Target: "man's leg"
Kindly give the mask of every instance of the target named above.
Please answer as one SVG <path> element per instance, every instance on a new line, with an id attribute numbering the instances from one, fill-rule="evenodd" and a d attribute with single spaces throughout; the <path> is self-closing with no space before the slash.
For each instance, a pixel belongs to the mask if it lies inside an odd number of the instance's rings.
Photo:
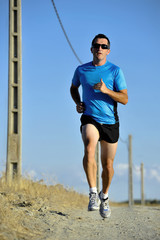
<path id="1" fill-rule="evenodd" d="M 101 141 L 101 153 L 102 171 L 102 179 L 103 193 L 106 194 L 107 194 L 112 180 L 114 174 L 113 163 L 115 156 L 117 148 L 118 142 L 114 143 L 109 143 L 105 141 Z"/>
<path id="2" fill-rule="evenodd" d="M 103 218 L 105 218 L 110 217 L 111 213 L 111 210 L 109 206 L 108 191 L 114 174 L 113 163 L 115 156 L 118 142 L 116 143 L 110 143 L 103 141 L 101 141 L 101 153 L 102 171 L 102 187 L 103 185 L 102 191 L 100 194 L 101 201 L 100 208 L 100 213 Z"/>
<path id="3" fill-rule="evenodd" d="M 90 189 L 89 198 L 88 210 L 91 211 L 98 210 L 99 208 L 100 201 L 97 193 L 96 184 L 96 179 L 97 167 L 95 159 L 95 153 L 96 147 L 99 137 L 99 133 L 97 129 L 94 125 L 90 124 L 87 124 L 82 127 L 82 137 L 84 144 L 84 153 L 83 164 L 86 175 Z"/>
<path id="4" fill-rule="evenodd" d="M 90 188 L 96 187 L 96 177 L 97 167 L 95 159 L 95 153 L 96 147 L 99 137 L 99 133 L 97 129 L 94 125 L 90 124 L 85 124 L 87 125 L 82 126 L 82 137 L 84 145 L 84 152 L 83 165 L 86 175 L 88 182 Z"/>

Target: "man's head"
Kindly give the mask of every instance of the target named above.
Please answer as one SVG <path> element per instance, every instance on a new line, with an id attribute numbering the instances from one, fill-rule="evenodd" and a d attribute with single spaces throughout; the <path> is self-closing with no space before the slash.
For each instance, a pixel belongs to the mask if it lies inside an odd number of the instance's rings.
<path id="1" fill-rule="evenodd" d="M 96 35 L 92 41 L 91 51 L 93 55 L 93 64 L 97 65 L 101 65 L 105 64 L 107 55 L 110 53 L 110 42 L 108 38 L 109 37 L 107 37 L 103 34 L 100 34 Z"/>
<path id="2" fill-rule="evenodd" d="M 106 35 L 102 34 L 97 34 L 99 35 L 96 35 L 92 41 L 92 46 L 91 47 L 93 47 L 93 45 L 97 42 L 95 41 L 99 38 L 100 39 L 106 39 L 108 43 L 107 44 L 110 50 L 110 41 L 108 37 Z"/>

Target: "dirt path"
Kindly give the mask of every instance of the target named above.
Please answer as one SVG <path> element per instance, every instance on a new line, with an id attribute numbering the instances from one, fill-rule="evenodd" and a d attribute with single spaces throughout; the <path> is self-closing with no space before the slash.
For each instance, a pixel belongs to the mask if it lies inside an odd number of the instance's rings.
<path id="1" fill-rule="evenodd" d="M 112 214 L 110 218 L 103 220 L 100 216 L 98 212 L 90 212 L 86 211 L 86 209 L 70 211 L 68 210 L 62 212 L 50 211 L 49 212 L 44 210 L 40 214 L 36 216 L 33 222 L 23 221 L 27 228 L 30 228 L 34 231 L 37 225 L 42 230 L 39 230 L 40 235 L 33 238 L 39 240 L 89 240 L 93 239 L 100 240 L 110 239 L 117 240 L 117 239 L 126 240 L 134 239 L 141 240 L 160 240 L 160 208 L 152 207 L 134 207 L 131 209 L 127 207 L 112 207 Z M 31 235 L 28 239 L 31 239 Z"/>
<path id="2" fill-rule="evenodd" d="M 2 180 L 0 184 L 0 240 L 96 240 L 135 240 L 160 240 L 160 208 L 159 204 L 155 207 L 151 206 L 135 206 L 132 208 L 115 203 L 110 203 L 112 212 L 110 219 L 102 219 L 98 211 L 94 212 L 87 212 L 88 196 L 83 195 L 71 190 L 66 190 L 62 185 L 48 186 L 41 183 L 24 179 L 20 186 L 15 184 L 11 187 L 6 186 Z"/>

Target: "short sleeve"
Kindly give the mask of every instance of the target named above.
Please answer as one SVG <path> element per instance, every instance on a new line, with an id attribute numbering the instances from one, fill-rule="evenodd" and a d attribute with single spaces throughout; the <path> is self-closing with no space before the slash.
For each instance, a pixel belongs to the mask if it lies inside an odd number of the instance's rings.
<path id="1" fill-rule="evenodd" d="M 77 68 L 74 73 L 73 79 L 72 80 L 72 84 L 77 87 L 79 87 L 81 83 L 80 82 L 79 77 L 79 73 L 78 68 Z"/>
<path id="2" fill-rule="evenodd" d="M 115 77 L 115 87 L 117 91 L 124 90 L 122 89 L 127 89 L 127 86 L 124 75 L 121 69 L 119 67 L 117 70 L 116 68 Z"/>

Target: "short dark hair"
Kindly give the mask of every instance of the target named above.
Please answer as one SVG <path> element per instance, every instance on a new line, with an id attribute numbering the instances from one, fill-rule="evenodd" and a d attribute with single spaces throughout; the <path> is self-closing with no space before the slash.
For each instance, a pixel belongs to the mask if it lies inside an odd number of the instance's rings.
<path id="1" fill-rule="evenodd" d="M 96 35 L 92 41 L 92 47 L 94 43 L 97 38 L 103 38 L 107 39 L 109 48 L 110 48 L 110 41 L 108 37 L 106 35 L 102 34 L 97 34 L 99 35 Z"/>

